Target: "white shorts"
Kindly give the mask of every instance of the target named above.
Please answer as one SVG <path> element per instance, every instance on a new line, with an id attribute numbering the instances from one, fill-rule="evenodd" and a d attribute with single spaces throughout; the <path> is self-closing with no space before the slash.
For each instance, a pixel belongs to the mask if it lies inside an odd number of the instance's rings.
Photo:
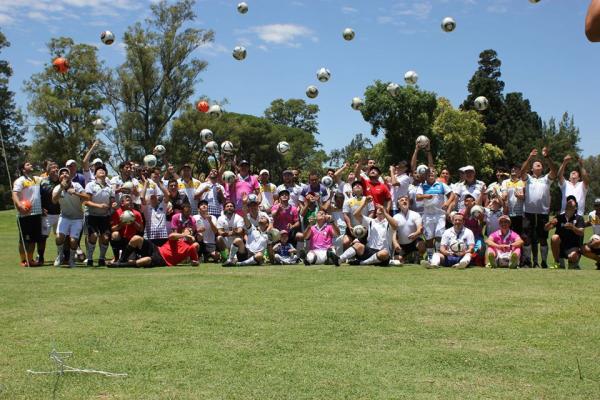
<path id="1" fill-rule="evenodd" d="M 445 214 L 439 214 L 431 215 L 423 214 L 423 223 L 425 239 L 429 240 L 433 239 L 437 237 L 442 237 L 445 230 L 446 222 L 446 218 Z"/>
<path id="2" fill-rule="evenodd" d="M 310 250 L 307 254 L 307 258 L 312 264 L 325 264 L 325 263 L 327 259 L 327 250 L 323 249 L 317 249 L 313 250 Z M 313 263 L 312 260 L 313 256 L 311 256 L 311 254 L 315 256 L 317 260 Z"/>
<path id="3" fill-rule="evenodd" d="M 58 220 L 57 234 L 61 234 L 66 236 L 70 236 L 73 239 L 78 239 L 82 231 L 83 227 L 83 219 L 71 219 L 61 216 L 60 216 Z"/>
<path id="4" fill-rule="evenodd" d="M 59 215 L 55 214 L 51 214 L 51 215 L 42 216 L 42 236 L 49 236 L 49 235 L 52 231 L 57 232 L 58 221 L 59 219 Z"/>

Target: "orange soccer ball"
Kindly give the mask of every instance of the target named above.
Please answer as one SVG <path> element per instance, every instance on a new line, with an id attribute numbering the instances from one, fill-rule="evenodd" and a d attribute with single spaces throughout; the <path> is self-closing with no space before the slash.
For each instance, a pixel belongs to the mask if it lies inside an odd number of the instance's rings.
<path id="1" fill-rule="evenodd" d="M 64 73 L 68 72 L 69 68 L 69 61 L 65 58 L 61 57 L 57 57 L 59 58 L 54 59 L 53 64 L 54 70 L 60 73 Z"/>
<path id="2" fill-rule="evenodd" d="M 204 101 L 201 101 L 197 103 L 197 110 L 201 112 L 205 113 L 209 110 L 209 106 L 208 102 Z"/>
<path id="3" fill-rule="evenodd" d="M 22 206 L 27 213 L 31 211 L 32 207 L 31 201 L 27 199 L 26 199 L 21 202 L 21 204 Z"/>

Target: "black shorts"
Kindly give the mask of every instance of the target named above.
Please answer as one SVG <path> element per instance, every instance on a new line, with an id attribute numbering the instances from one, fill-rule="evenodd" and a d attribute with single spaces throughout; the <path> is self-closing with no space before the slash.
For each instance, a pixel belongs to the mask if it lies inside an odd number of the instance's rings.
<path id="1" fill-rule="evenodd" d="M 109 234 L 111 231 L 110 220 L 110 216 L 97 216 L 89 215 L 85 217 L 85 223 L 87 230 L 88 235 L 95 234 L 100 235 Z"/>
<path id="2" fill-rule="evenodd" d="M 24 242 L 27 243 L 36 243 L 42 240 L 42 215 L 31 215 L 29 216 L 23 216 L 18 217 L 18 226 Z M 21 237 L 18 238 L 21 240 Z"/>
<path id="3" fill-rule="evenodd" d="M 523 235 L 523 217 L 522 215 L 520 216 L 510 216 L 511 224 L 511 230 L 519 234 L 520 236 Z"/>
<path id="4" fill-rule="evenodd" d="M 560 258 L 564 258 L 564 259 L 568 258 L 569 253 L 573 251 L 577 250 L 580 255 L 581 251 L 580 247 L 571 243 L 566 243 L 564 246 L 562 242 L 561 241 L 560 249 L 559 254 L 560 252 Z"/>
<path id="5" fill-rule="evenodd" d="M 167 264 L 161 255 L 159 249 L 160 248 L 150 241 L 151 240 L 144 239 L 142 246 L 138 254 L 142 257 L 150 257 L 152 261 L 151 262 L 151 266 L 155 267 L 166 266 Z"/>
<path id="6" fill-rule="evenodd" d="M 241 262 L 245 261 L 251 257 L 255 256 L 253 255 L 255 254 L 251 252 L 246 249 L 246 252 L 242 253 L 240 252 L 236 253 L 237 262 Z"/>
<path id="7" fill-rule="evenodd" d="M 547 245 L 548 233 L 545 229 L 545 225 L 549 220 L 549 215 L 545 214 L 537 214 L 525 213 L 523 217 L 523 231 L 527 236 L 531 243 L 537 243 L 542 242 L 543 245 Z"/>
<path id="8" fill-rule="evenodd" d="M 417 246 L 417 244 L 423 240 L 422 238 L 418 238 L 413 241 L 413 242 L 406 244 L 400 244 L 400 246 L 402 250 L 404 255 L 407 255 L 418 251 Z"/>
<path id="9" fill-rule="evenodd" d="M 168 240 L 168 238 L 163 238 L 161 239 L 149 239 L 155 246 L 159 247 L 166 243 Z"/>
<path id="10" fill-rule="evenodd" d="M 356 258 L 359 261 L 364 261 L 368 259 L 372 256 L 376 254 L 382 250 L 378 250 L 365 246 L 365 249 L 362 255 L 357 255 Z M 389 263 L 389 257 L 388 260 L 382 262 L 378 260 L 379 261 L 376 265 L 388 265 Z"/>

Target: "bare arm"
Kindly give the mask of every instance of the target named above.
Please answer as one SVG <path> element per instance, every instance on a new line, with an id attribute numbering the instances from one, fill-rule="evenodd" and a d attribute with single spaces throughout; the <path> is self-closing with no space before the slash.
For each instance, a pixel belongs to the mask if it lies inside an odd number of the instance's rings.
<path id="1" fill-rule="evenodd" d="M 100 143 L 101 142 L 97 139 L 96 139 L 88 151 L 85 155 L 82 161 L 83 167 L 83 171 L 85 171 L 89 170 L 89 162 L 92 154 L 95 149 Z"/>
<path id="2" fill-rule="evenodd" d="M 381 208 L 383 212 L 385 217 L 389 224 L 392 229 L 395 230 L 397 229 L 398 225 L 397 221 L 389 214 L 386 208 L 380 205 L 377 205 L 377 208 Z"/>
<path id="3" fill-rule="evenodd" d="M 415 171 L 415 170 L 417 166 L 417 158 L 419 149 L 418 146 L 415 146 L 415 149 L 412 155 L 411 160 L 410 167 L 411 165 L 411 171 Z"/>
<path id="4" fill-rule="evenodd" d="M 589 186 L 590 181 L 590 177 L 587 171 L 584 166 L 583 160 L 584 159 L 580 158 L 578 159 L 578 163 L 580 167 L 580 171 L 581 177 L 583 181 L 585 187 L 588 188 Z"/>
<path id="5" fill-rule="evenodd" d="M 556 179 L 557 175 L 557 169 L 556 165 L 552 160 L 550 157 L 548 148 L 544 147 L 542 150 L 542 154 L 544 158 L 548 164 L 550 169 L 549 177 L 553 180 Z"/>
<path id="6" fill-rule="evenodd" d="M 592 0 L 589 6 L 585 22 L 585 32 L 587 37 L 589 41 L 594 42 L 600 42 L 600 0 Z"/>
<path id="7" fill-rule="evenodd" d="M 339 183 L 341 179 L 341 177 L 343 173 L 349 166 L 349 164 L 348 163 L 344 163 L 339 169 L 335 171 L 334 176 L 334 181 L 335 183 Z"/>
<path id="8" fill-rule="evenodd" d="M 566 155 L 563 160 L 563 161 L 560 166 L 557 173 L 560 185 L 563 185 L 565 181 L 564 174 L 565 171 L 568 164 L 571 160 L 573 158 L 569 155 Z"/>
<path id="9" fill-rule="evenodd" d="M 530 168 L 531 163 L 533 160 L 533 158 L 537 156 L 537 149 L 533 149 L 530 153 L 529 157 L 525 160 L 521 167 L 519 174 L 522 180 L 525 180 L 526 177 Z"/>

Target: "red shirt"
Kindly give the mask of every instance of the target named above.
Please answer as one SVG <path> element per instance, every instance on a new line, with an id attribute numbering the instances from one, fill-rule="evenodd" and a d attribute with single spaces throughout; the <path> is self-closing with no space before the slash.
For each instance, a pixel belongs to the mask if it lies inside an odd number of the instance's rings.
<path id="1" fill-rule="evenodd" d="M 166 243 L 159 247 L 159 251 L 162 257 L 166 261 L 167 266 L 174 266 L 180 263 L 189 257 L 192 261 L 198 261 L 198 254 L 196 248 L 192 244 L 188 244 L 185 240 L 181 239 L 176 240 L 168 240 Z"/>
<path id="2" fill-rule="evenodd" d="M 374 203 L 377 204 L 384 205 L 386 201 L 391 200 L 391 194 L 386 184 L 378 181 L 373 182 L 369 179 L 361 178 L 363 188 L 365 196 L 372 196 Z"/>
<path id="3" fill-rule="evenodd" d="M 134 224 L 132 223 L 123 226 L 119 231 L 120 236 L 124 239 L 129 240 L 135 235 L 139 233 Z M 118 225 L 120 222 L 120 217 L 124 211 L 122 208 L 118 208 L 113 214 L 111 218 L 111 226 Z M 131 209 L 135 217 L 135 221 L 143 227 L 143 222 L 141 214 L 137 210 Z"/>

